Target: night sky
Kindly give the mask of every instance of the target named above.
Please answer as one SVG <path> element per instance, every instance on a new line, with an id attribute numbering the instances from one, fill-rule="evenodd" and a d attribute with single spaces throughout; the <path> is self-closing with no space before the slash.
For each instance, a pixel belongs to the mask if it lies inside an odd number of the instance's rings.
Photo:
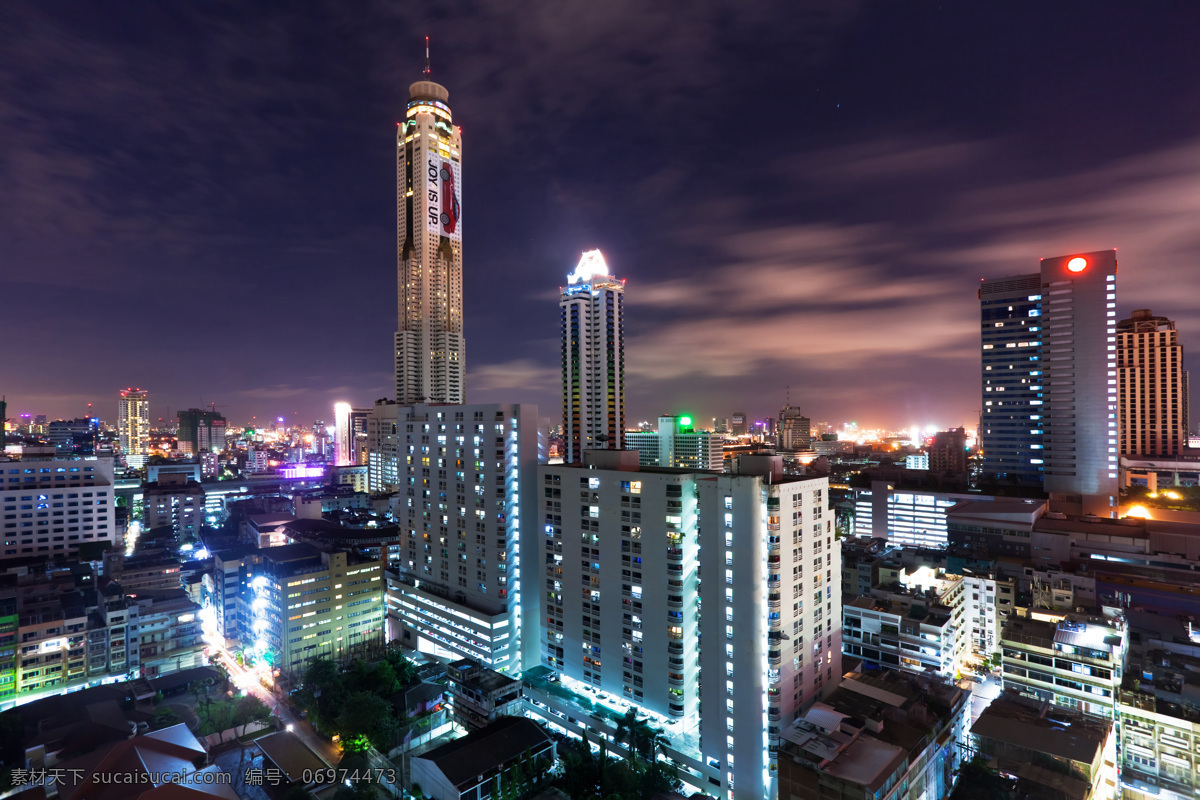
<path id="1" fill-rule="evenodd" d="M 117 390 L 134 385 L 150 389 L 153 417 L 215 402 L 234 425 L 283 414 L 299 422 L 331 421 L 333 401 L 365 405 L 392 393 L 391 344 L 396 318 L 394 135 L 431 36 L 433 78 L 445 86 L 464 141 L 463 206 L 468 401 L 535 402 L 555 422 L 560 410 L 558 289 L 584 249 L 602 248 L 614 274 L 626 279 L 627 416 L 631 423 L 661 413 L 776 415 L 787 394 L 814 419 L 893 425 L 975 425 L 979 406 L 978 280 L 1038 270 L 1039 257 L 1118 247 L 1120 319 L 1142 306 L 1177 320 L 1193 370 L 1200 361 L 1200 4 L 1193 2 L 673 2 L 544 2 L 62 3 L 6 2 L 0 8 L 0 380 L 10 412 L 75 417 L 92 401 L 99 416 L 115 423 Z"/>

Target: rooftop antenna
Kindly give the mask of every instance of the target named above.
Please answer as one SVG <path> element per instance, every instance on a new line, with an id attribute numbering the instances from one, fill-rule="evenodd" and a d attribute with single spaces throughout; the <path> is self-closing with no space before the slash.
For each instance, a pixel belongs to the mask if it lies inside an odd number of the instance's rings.
<path id="1" fill-rule="evenodd" d="M 429 44 L 429 37 L 425 36 L 426 52 L 425 65 L 423 73 L 426 80 L 430 80 L 431 69 L 430 65 Z"/>

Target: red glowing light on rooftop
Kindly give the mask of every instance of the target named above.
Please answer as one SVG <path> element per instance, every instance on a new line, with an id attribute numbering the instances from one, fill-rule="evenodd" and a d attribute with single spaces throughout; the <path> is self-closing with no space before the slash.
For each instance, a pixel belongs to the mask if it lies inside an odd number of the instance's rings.
<path id="1" fill-rule="evenodd" d="M 1081 257 L 1076 257 L 1069 260 L 1067 264 L 1067 267 L 1070 272 L 1077 273 L 1082 272 L 1087 266 L 1087 261 Z"/>

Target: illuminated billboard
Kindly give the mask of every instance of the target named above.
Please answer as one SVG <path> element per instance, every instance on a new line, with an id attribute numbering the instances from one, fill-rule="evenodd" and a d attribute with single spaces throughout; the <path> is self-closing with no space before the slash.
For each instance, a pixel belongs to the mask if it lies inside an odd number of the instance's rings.
<path id="1" fill-rule="evenodd" d="M 315 466 L 302 464 L 283 467 L 279 470 L 279 474 L 283 477 L 287 479 L 318 478 L 323 477 L 325 473 L 325 467 L 318 465 Z"/>
<path id="2" fill-rule="evenodd" d="M 426 151 L 424 155 L 425 197 L 425 206 L 428 231 L 455 241 L 461 241 L 461 167 L 458 162 L 435 151 Z"/>

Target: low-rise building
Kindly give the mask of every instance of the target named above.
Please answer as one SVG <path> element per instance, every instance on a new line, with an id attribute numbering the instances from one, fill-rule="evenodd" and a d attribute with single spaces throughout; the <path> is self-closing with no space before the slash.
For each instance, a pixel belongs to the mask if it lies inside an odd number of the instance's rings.
<path id="1" fill-rule="evenodd" d="M 968 694 L 948 681 L 914 676 L 888 670 L 848 676 L 828 699 L 815 704 L 785 732 L 779 763 L 779 797 L 796 800 L 941 800 L 950 794 L 966 740 L 969 715 Z"/>
<path id="2" fill-rule="evenodd" d="M 1113 721 L 1023 698 L 1013 692 L 1006 692 L 991 702 L 972 726 L 973 752 L 985 758 L 1001 774 L 1018 778 L 1018 796 L 1067 800 L 1112 800 L 1117 796 L 1116 737 Z"/>
<path id="3" fill-rule="evenodd" d="M 1131 644 L 1117 708 L 1120 721 L 1121 783 L 1128 800 L 1192 800 L 1200 790 L 1200 637 L 1188 620 L 1130 611 Z"/>
<path id="4" fill-rule="evenodd" d="M 1063 613 L 1032 609 L 1030 618 L 1010 618 L 1002 634 L 1003 686 L 1025 696 L 1047 701 L 1055 705 L 1109 718 L 1114 715 L 1128 641 L 1124 615 L 1119 609 L 1106 609 L 1097 613 Z"/>
<path id="5" fill-rule="evenodd" d="M 556 742 L 538 724 L 523 717 L 506 717 L 488 726 L 411 759 L 411 775 L 413 784 L 419 786 L 424 796 L 441 800 L 481 800 L 499 795 L 501 789 L 518 780 L 518 773 L 527 781 L 550 768 L 557 756 Z"/>
<path id="6" fill-rule="evenodd" d="M 448 665 L 447 671 L 455 721 L 466 728 L 484 728 L 501 717 L 521 713 L 522 684 L 520 680 L 496 672 L 468 659 L 464 659 Z"/>

